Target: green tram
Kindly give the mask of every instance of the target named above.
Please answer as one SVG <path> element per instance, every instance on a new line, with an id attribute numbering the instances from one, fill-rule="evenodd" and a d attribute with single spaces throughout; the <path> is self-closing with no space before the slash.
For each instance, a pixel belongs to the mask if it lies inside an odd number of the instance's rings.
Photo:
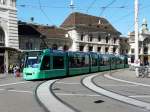
<path id="1" fill-rule="evenodd" d="M 23 70 L 23 78 L 26 80 L 32 80 L 41 79 L 54 78 L 70 76 L 74 76 L 82 74 L 86 74 L 96 72 L 98 72 L 110 70 L 119 69 L 128 67 L 128 63 L 126 56 L 120 56 L 101 54 L 90 52 L 69 52 L 71 51 L 66 52 L 57 50 L 47 49 L 41 52 L 35 57 L 34 58 L 34 63 L 30 64 L 28 62 L 29 57 L 26 57 L 27 59 L 25 66 Z"/>

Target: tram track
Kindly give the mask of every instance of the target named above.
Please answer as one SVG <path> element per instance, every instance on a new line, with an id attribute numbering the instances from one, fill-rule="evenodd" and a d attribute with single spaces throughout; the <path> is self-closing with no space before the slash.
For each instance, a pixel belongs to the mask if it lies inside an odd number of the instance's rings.
<path id="1" fill-rule="evenodd" d="M 47 81 L 41 84 L 40 85 L 40 86 L 44 84 L 45 85 L 44 83 L 46 83 L 48 89 L 46 91 L 52 95 L 47 97 L 47 96 L 46 92 L 42 90 L 43 93 L 46 93 L 41 95 L 46 98 L 45 102 L 42 101 L 40 100 L 43 99 L 38 97 L 38 99 L 42 105 L 42 106 L 44 105 L 48 112 L 60 112 L 61 109 L 61 112 L 79 112 L 79 110 L 82 110 L 80 106 L 78 109 L 78 106 L 70 100 L 68 100 L 69 96 L 70 98 L 83 97 L 80 99 L 84 100 L 87 100 L 88 97 L 94 98 L 93 97 L 100 99 L 98 98 L 101 98 L 101 100 L 96 100 L 95 102 L 103 101 L 103 98 L 105 103 L 104 104 L 108 101 L 108 99 L 113 100 L 111 101 L 116 100 L 113 102 L 118 102 L 117 104 L 121 103 L 121 105 L 126 105 L 125 108 L 127 105 L 131 105 L 129 106 L 132 110 L 132 107 L 135 108 L 139 109 L 138 112 L 144 111 L 148 112 L 150 109 L 150 103 L 133 98 L 135 97 L 130 97 L 116 92 L 106 88 L 97 84 L 94 79 L 99 77 L 100 76 L 109 80 L 112 80 L 107 78 L 104 75 L 110 73 L 110 71 L 105 71 L 107 72 L 100 73 L 102 74 L 96 73 L 88 74 L 88 76 L 84 76 L 75 81 L 72 77 L 70 78 L 74 80 L 72 81 L 67 78 L 65 79 L 53 80 Z M 71 87 L 77 87 L 75 86 L 79 86 L 81 87 L 78 91 L 77 88 L 73 88 Z M 86 94 L 85 90 L 89 90 L 92 92 L 88 93 L 88 91 Z M 111 73 L 119 72 L 117 71 L 111 71 Z M 127 86 L 121 85 L 122 87 L 126 87 Z M 83 87 L 85 88 L 84 91 L 82 91 Z M 50 104 L 44 104 L 47 102 Z M 49 99 L 52 101 L 47 101 Z M 70 110 L 68 110 L 64 109 L 66 108 Z M 57 106 L 60 105 L 61 105 L 61 107 Z M 84 81 L 87 80 L 88 78 L 88 81 Z M 72 89 L 68 89 L 70 88 L 72 88 Z M 77 77 L 76 79 L 78 79 Z M 132 87 L 134 87 L 133 85 Z M 37 88 L 39 88 L 38 86 Z M 106 97 L 106 99 L 104 98 Z M 74 81 L 76 82 L 73 82 Z M 107 85 L 106 86 L 107 88 Z"/>
<path id="2" fill-rule="evenodd" d="M 119 101 L 125 103 L 136 106 L 137 107 L 139 107 L 145 110 L 148 110 L 149 112 L 150 108 L 150 103 L 139 100 L 136 99 L 132 97 L 133 98 L 123 95 L 124 94 L 119 94 L 116 92 L 109 90 L 106 89 L 97 84 L 96 83 L 94 80 L 94 78 L 98 77 L 100 75 L 91 75 L 93 76 L 88 76 L 83 79 L 82 80 L 82 84 L 86 87 L 92 91 L 97 93 L 98 94 L 103 95 L 105 96 Z M 108 77 L 104 77 L 106 76 L 104 75 L 108 73 L 103 73 L 103 77 L 106 78 Z M 132 81 L 131 83 L 133 84 Z M 144 85 L 147 86 L 149 85 Z"/>
<path id="3" fill-rule="evenodd" d="M 49 89 L 49 93 L 50 93 L 52 97 L 51 98 L 53 97 L 58 104 L 58 101 L 60 105 L 63 105 L 63 109 L 66 108 L 70 110 L 64 111 L 62 112 L 79 112 L 79 110 L 75 108 L 68 103 L 67 103 L 56 95 L 62 95 L 58 93 L 54 93 L 53 89 L 54 90 L 53 88 L 52 88 L 55 83 L 60 83 L 64 84 L 62 83 L 64 82 L 59 82 L 61 79 L 58 80 L 55 80 L 47 81 L 43 83 L 43 82 L 38 85 L 35 90 L 35 97 L 36 99 L 39 103 L 44 109 L 46 112 L 60 112 L 60 111 L 59 107 L 58 109 L 55 103 L 54 106 L 53 105 L 51 109 L 50 107 L 51 103 L 49 104 L 44 103 L 47 101 L 43 101 L 42 98 L 40 98 L 38 94 L 38 90 L 42 84 L 47 83 L 46 85 L 49 85 L 47 86 Z M 83 96 L 100 96 L 98 95 L 92 95 L 88 94 L 90 95 L 86 94 L 88 95 L 83 94 Z M 86 77 L 83 77 L 80 81 L 81 86 L 82 85 L 84 86 L 82 87 L 86 87 L 82 84 L 82 80 Z M 66 94 L 69 95 L 75 95 L 75 96 L 77 95 L 82 96 L 82 94 Z M 64 83 L 65 84 L 79 84 L 79 83 Z M 89 74 L 89 75 L 98 74 L 96 73 L 91 73 L 93 74 Z M 105 72 L 101 74 L 102 76 Z M 43 96 L 45 95 L 44 93 Z M 107 70 L 106 72 L 108 72 Z M 42 96 L 41 94 L 40 96 Z"/>
<path id="4" fill-rule="evenodd" d="M 64 101 L 62 100 L 58 97 L 56 97 L 58 96 L 54 94 L 56 93 L 54 93 L 52 88 L 53 86 L 58 80 L 49 80 L 51 81 L 47 81 L 39 85 L 36 89 L 36 98 L 41 105 L 42 105 L 46 112 L 61 112 L 59 111 L 66 112 L 79 112 L 79 111 Z"/>

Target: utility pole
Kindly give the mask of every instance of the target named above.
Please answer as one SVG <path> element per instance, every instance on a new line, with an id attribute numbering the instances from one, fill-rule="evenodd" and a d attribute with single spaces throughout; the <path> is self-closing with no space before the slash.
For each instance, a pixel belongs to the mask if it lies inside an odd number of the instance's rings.
<path id="1" fill-rule="evenodd" d="M 138 32 L 139 34 L 138 27 L 138 17 L 139 5 L 138 0 L 135 0 L 135 19 L 134 17 L 135 21 L 135 61 L 136 71 L 135 69 L 136 73 L 136 76 L 139 77 L 139 70 L 138 66 L 140 62 L 139 59 L 139 42 L 138 35 L 139 37 Z"/>

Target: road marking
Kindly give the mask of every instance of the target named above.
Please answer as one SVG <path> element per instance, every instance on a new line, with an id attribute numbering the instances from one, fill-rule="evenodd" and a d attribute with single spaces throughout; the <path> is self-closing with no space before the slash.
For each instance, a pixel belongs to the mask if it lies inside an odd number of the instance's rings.
<path id="1" fill-rule="evenodd" d="M 74 110 L 67 106 L 57 99 L 49 89 L 49 87 L 57 80 L 49 80 L 51 81 L 47 81 L 42 84 L 38 87 L 36 91 L 38 99 L 39 99 L 50 112 L 61 112 L 59 111 L 64 112 L 74 112 Z"/>
<path id="2" fill-rule="evenodd" d="M 136 95 L 132 96 L 128 96 L 130 97 L 135 98 L 150 98 L 150 95 Z"/>
<path id="3" fill-rule="evenodd" d="M 141 83 L 133 82 L 120 79 L 112 77 L 109 75 L 107 74 L 103 75 L 107 78 L 111 79 L 116 81 L 123 82 L 127 83 L 141 86 L 150 87 L 150 85 Z"/>
<path id="4" fill-rule="evenodd" d="M 0 89 L 0 91 L 9 91 L 14 92 L 25 93 L 29 93 L 33 94 L 33 92 L 29 91 L 17 90 L 10 90 L 4 89 Z"/>
<path id="5" fill-rule="evenodd" d="M 73 85 L 80 85 L 78 84 L 82 85 L 79 83 L 74 83 L 62 82 L 57 82 L 55 83 L 62 84 L 66 84 L 70 85 L 68 84 Z"/>
<path id="6" fill-rule="evenodd" d="M 83 80 L 83 84 L 87 87 L 96 92 L 100 94 L 103 94 L 104 95 L 120 101 L 133 105 L 138 106 L 136 107 L 144 108 L 148 110 L 150 110 L 150 103 L 145 102 L 134 99 L 129 97 L 125 96 L 115 93 L 109 91 L 99 87 L 92 83 L 91 79 L 92 81 L 92 77 L 93 78 L 98 75 L 93 75 L 88 77 L 87 77 Z"/>
<path id="7" fill-rule="evenodd" d="M 27 81 L 23 81 L 21 82 L 11 83 L 5 84 L 1 84 L 0 87 L 8 86 L 11 85 L 15 85 L 20 84 L 29 83 Z"/>
<path id="8" fill-rule="evenodd" d="M 65 93 L 54 93 L 61 96 L 85 96 L 96 97 L 101 95 L 97 95 L 87 94 L 75 94 L 69 93 L 71 94 Z"/>
<path id="9" fill-rule="evenodd" d="M 8 91 L 21 93 L 28 93 L 33 94 L 33 92 L 29 91 L 16 90 L 6 90 Z"/>
<path id="10" fill-rule="evenodd" d="M 126 85 L 121 85 L 109 84 L 101 84 L 101 86 L 105 87 L 109 86 L 107 87 L 120 87 L 120 86 L 125 87 L 129 87 L 132 86 L 130 87 L 135 86 L 133 87 L 138 86 L 140 85 L 128 85 L 130 84 Z"/>

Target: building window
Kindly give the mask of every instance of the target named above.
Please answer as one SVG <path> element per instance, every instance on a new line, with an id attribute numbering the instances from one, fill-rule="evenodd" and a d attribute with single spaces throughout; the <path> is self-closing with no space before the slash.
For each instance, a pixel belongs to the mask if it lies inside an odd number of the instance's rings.
<path id="1" fill-rule="evenodd" d="M 148 54 L 148 48 L 146 47 L 144 47 L 144 54 Z"/>
<path id="2" fill-rule="evenodd" d="M 82 42 L 84 38 L 84 34 L 81 34 L 81 40 Z"/>
<path id="3" fill-rule="evenodd" d="M 79 50 L 82 51 L 83 51 L 84 47 L 85 46 L 80 45 L 82 46 L 79 46 Z"/>
<path id="4" fill-rule="evenodd" d="M 91 33 L 89 36 L 89 40 L 91 43 L 93 39 L 93 35 Z"/>
<path id="5" fill-rule="evenodd" d="M 4 46 L 5 45 L 4 38 L 4 33 L 2 29 L 0 29 L 0 46 Z"/>
<path id="6" fill-rule="evenodd" d="M 97 50 L 99 52 L 101 52 L 101 47 L 98 47 Z"/>
<path id="7" fill-rule="evenodd" d="M 99 34 L 98 39 L 99 43 L 101 40 L 101 36 Z"/>
<path id="8" fill-rule="evenodd" d="M 116 38 L 114 38 L 114 45 L 116 42 Z"/>
<path id="9" fill-rule="evenodd" d="M 64 45 L 63 50 L 66 51 L 70 48 L 66 45 Z"/>
<path id="10" fill-rule="evenodd" d="M 108 53 L 108 47 L 106 47 L 105 50 L 106 53 Z"/>
<path id="11" fill-rule="evenodd" d="M 107 36 L 106 38 L 106 42 L 107 44 L 109 40 Z"/>
<path id="12" fill-rule="evenodd" d="M 134 53 L 134 49 L 131 49 L 131 53 Z"/>
<path id="13" fill-rule="evenodd" d="M 93 47 L 91 46 L 89 46 L 89 51 L 93 51 Z"/>
<path id="14" fill-rule="evenodd" d="M 116 52 L 116 48 L 114 46 L 113 51 L 114 54 Z"/>

